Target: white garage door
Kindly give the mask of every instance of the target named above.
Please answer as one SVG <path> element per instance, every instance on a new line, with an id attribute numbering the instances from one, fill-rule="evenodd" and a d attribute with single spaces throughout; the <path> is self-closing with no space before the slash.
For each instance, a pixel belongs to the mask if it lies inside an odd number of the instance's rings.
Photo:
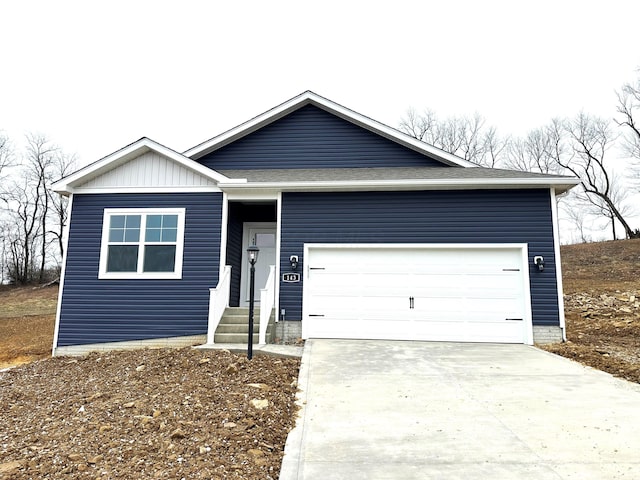
<path id="1" fill-rule="evenodd" d="M 343 338 L 526 343 L 532 342 L 526 246 L 522 245 L 385 245 L 306 245 L 303 292 L 303 338 Z"/>

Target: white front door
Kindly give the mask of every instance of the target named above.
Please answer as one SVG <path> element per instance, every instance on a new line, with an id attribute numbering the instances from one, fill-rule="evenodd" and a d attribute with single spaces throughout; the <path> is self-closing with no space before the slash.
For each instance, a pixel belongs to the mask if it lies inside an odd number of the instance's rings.
<path id="1" fill-rule="evenodd" d="M 249 301 L 250 283 L 250 268 L 247 257 L 246 251 L 249 245 L 256 245 L 259 249 L 258 260 L 255 265 L 255 279 L 254 300 L 259 303 L 260 297 L 260 289 L 265 287 L 271 266 L 276 264 L 276 223 L 260 223 L 244 223 L 244 229 L 241 298 L 242 305 L 248 305 Z"/>

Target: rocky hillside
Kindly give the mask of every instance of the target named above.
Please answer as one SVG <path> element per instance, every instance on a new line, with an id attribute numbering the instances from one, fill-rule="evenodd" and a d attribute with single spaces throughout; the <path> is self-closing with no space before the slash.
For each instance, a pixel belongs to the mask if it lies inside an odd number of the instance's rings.
<path id="1" fill-rule="evenodd" d="M 543 347 L 548 350 L 635 382 L 640 382 L 640 239 L 564 246 L 561 250 L 568 343 Z"/>

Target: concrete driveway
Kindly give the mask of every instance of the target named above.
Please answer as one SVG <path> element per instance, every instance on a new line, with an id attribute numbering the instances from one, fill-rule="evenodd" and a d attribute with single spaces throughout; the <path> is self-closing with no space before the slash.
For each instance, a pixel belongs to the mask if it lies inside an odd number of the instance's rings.
<path id="1" fill-rule="evenodd" d="M 630 383 L 529 346 L 513 345 L 348 340 L 308 340 L 305 346 L 299 380 L 301 401 L 304 405 L 296 427 L 288 437 L 280 480 L 344 479 L 635 479 L 640 478 L 640 385 Z"/>

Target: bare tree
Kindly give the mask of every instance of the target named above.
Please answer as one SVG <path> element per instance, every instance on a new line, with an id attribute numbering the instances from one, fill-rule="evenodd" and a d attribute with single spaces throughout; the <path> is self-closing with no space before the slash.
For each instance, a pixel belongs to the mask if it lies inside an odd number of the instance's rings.
<path id="1" fill-rule="evenodd" d="M 613 177 L 606 161 L 607 157 L 607 152 L 615 139 L 615 135 L 612 131 L 609 122 L 600 118 L 581 113 L 573 121 L 567 122 L 566 129 L 571 145 L 572 155 L 559 156 L 556 160 L 560 166 L 581 179 L 581 185 L 585 194 L 591 197 L 597 198 L 596 202 L 601 202 L 613 216 L 622 226 L 627 238 L 640 237 L 640 232 L 632 230 L 623 214 L 618 207 L 613 199 L 615 177 Z"/>
<path id="2" fill-rule="evenodd" d="M 572 192 L 567 195 L 567 201 L 562 204 L 564 213 L 579 237 L 578 239 L 579 243 L 587 243 L 592 240 L 587 231 L 587 212 L 582 208 L 576 208 L 576 204 L 580 204 L 580 200 L 575 198 L 575 193 Z"/>
<path id="3" fill-rule="evenodd" d="M 634 208 L 628 201 L 630 191 L 624 185 L 622 180 L 616 172 L 612 171 L 611 176 L 612 181 L 609 196 L 612 202 L 620 213 L 625 217 L 633 216 L 636 213 Z M 615 215 L 608 203 L 604 201 L 601 197 L 584 195 L 583 203 L 585 204 L 587 210 L 598 216 L 607 218 L 610 224 L 612 231 L 612 236 L 613 240 L 617 240 L 616 222 L 617 220 Z"/>
<path id="4" fill-rule="evenodd" d="M 516 138 L 511 141 L 506 156 L 505 165 L 511 169 L 531 172 L 546 173 L 557 173 L 560 168 L 558 160 L 567 154 L 566 136 L 562 119 L 553 119 L 548 125 L 532 130 L 523 138 Z"/>
<path id="5" fill-rule="evenodd" d="M 0 186 L 1 188 L 3 177 L 3 172 L 13 165 L 13 153 L 9 139 L 7 135 L 0 131 Z"/>
<path id="6" fill-rule="evenodd" d="M 43 283 L 47 259 L 47 251 L 49 246 L 48 231 L 48 222 L 50 218 L 50 205 L 51 197 L 48 191 L 48 185 L 51 180 L 51 176 L 50 172 L 57 156 L 58 152 L 58 148 L 54 145 L 43 135 L 30 133 L 26 137 L 27 144 L 26 151 L 26 167 L 25 174 L 29 183 L 34 190 L 36 197 L 35 209 L 34 213 L 37 217 L 39 224 L 38 231 L 41 236 L 40 247 L 40 256 L 39 283 Z"/>
<path id="7" fill-rule="evenodd" d="M 419 114 L 415 109 L 411 108 L 407 112 L 405 117 L 401 119 L 399 126 L 400 130 L 409 135 L 421 141 L 434 145 L 434 134 L 437 122 L 437 118 L 434 112 L 430 110 L 425 110 L 423 114 Z"/>
<path id="8" fill-rule="evenodd" d="M 477 113 L 470 117 L 465 116 L 459 117 L 449 117 L 443 120 L 439 119 L 433 111 L 427 110 L 421 115 L 411 108 L 399 124 L 400 130 L 417 139 L 474 163 L 484 166 L 494 167 L 499 164 L 508 141 L 499 137 L 495 127 L 486 127 L 486 119 L 481 115 Z"/>
<path id="9" fill-rule="evenodd" d="M 17 180 L 13 180 L 3 195 L 4 210 L 9 214 L 12 228 L 7 232 L 8 244 L 8 253 L 7 268 L 11 279 L 18 284 L 26 284 L 35 280 L 36 267 L 35 263 L 37 243 L 40 233 L 40 218 L 42 214 L 42 204 L 39 195 L 40 186 L 32 184 L 29 178 L 21 175 Z"/>
<path id="10" fill-rule="evenodd" d="M 617 94 L 618 103 L 617 108 L 617 112 L 621 117 L 615 121 L 624 130 L 624 146 L 627 154 L 632 158 L 636 171 L 636 176 L 640 178 L 640 79 L 638 79 L 635 84 L 626 83 Z"/>
<path id="11" fill-rule="evenodd" d="M 12 178 L 3 183 L 0 193 L 1 202 L 0 207 L 4 213 L 3 231 L 3 255 L 2 264 L 10 279 L 16 283 L 23 284 L 35 281 L 42 283 L 54 261 L 62 259 L 63 249 L 62 234 L 67 218 L 67 201 L 51 191 L 50 186 L 54 181 L 69 173 L 73 165 L 74 158 L 67 155 L 44 136 L 37 134 L 27 134 L 24 154 L 19 156 L 18 164 L 12 170 Z"/>
<path id="12" fill-rule="evenodd" d="M 69 174 L 75 169 L 76 160 L 76 156 L 66 154 L 59 149 L 47 173 L 47 193 L 49 196 L 49 202 L 52 221 L 51 229 L 46 232 L 54 237 L 52 240 L 58 245 L 58 258 L 62 259 L 64 255 L 63 233 L 68 221 L 68 198 L 64 196 L 59 195 L 50 188 L 52 183 Z"/>
<path id="13" fill-rule="evenodd" d="M 511 137 L 501 137 L 499 136 L 495 127 L 490 127 L 484 134 L 484 157 L 479 163 L 490 168 L 495 168 L 504 163 L 504 158 L 510 147 L 511 141 Z"/>

